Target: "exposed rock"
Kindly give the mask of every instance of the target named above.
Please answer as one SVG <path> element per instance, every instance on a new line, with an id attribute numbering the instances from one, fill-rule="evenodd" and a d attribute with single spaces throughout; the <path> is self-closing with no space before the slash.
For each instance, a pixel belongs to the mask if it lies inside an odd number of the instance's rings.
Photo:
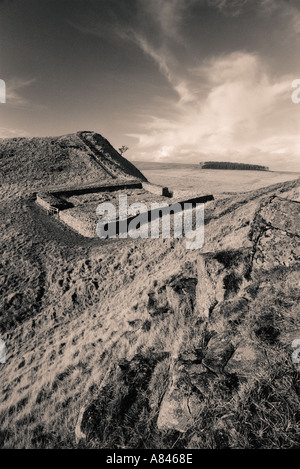
<path id="1" fill-rule="evenodd" d="M 270 203 L 264 206 L 261 211 L 260 214 L 264 219 L 268 225 L 270 225 L 274 228 L 288 232 L 288 233 L 300 236 L 300 228 L 299 224 L 300 210 L 300 203 L 277 197 L 274 197 L 270 202 Z"/>
<path id="2" fill-rule="evenodd" d="M 250 237 L 253 244 L 252 249 L 244 249 L 233 251 L 221 251 L 217 253 L 205 253 L 198 258 L 198 280 L 196 303 L 197 310 L 200 316 L 208 318 L 217 305 L 225 300 L 233 298 L 243 290 L 249 280 L 249 274 L 261 269 L 268 270 L 277 265 L 289 266 L 300 260 L 299 235 L 299 225 L 300 203 L 277 197 L 264 200 L 253 221 Z"/>
<path id="3" fill-rule="evenodd" d="M 234 347 L 227 337 L 221 337 L 217 335 L 217 336 L 212 339 L 211 340 L 208 345 L 208 348 L 202 363 L 210 370 L 217 374 L 221 374 L 225 366 L 234 352 Z"/>
<path id="4" fill-rule="evenodd" d="M 85 425 L 83 421 L 83 417 L 85 414 L 88 406 L 86 405 L 85 405 L 80 408 L 80 409 L 78 417 L 75 428 L 75 438 L 76 444 L 78 444 L 86 439 L 86 435 L 87 434 L 83 433 L 82 429 Z"/>
<path id="5" fill-rule="evenodd" d="M 80 408 L 79 414 L 75 428 L 75 435 L 76 443 L 78 444 L 82 442 L 98 431 L 101 432 L 103 424 L 106 418 L 106 413 L 107 409 L 103 404 L 100 399 L 96 399 L 89 402 L 85 405 Z"/>
<path id="6" fill-rule="evenodd" d="M 196 292 L 196 303 L 197 311 L 201 317 L 207 318 L 209 317 L 212 306 L 217 303 L 216 297 L 219 295 L 224 298 L 224 293 L 221 282 L 220 292 L 216 292 L 216 287 L 214 284 L 207 271 L 206 265 L 206 261 L 204 256 L 200 256 L 198 260 L 198 276 L 199 280 Z"/>
<path id="7" fill-rule="evenodd" d="M 162 401 L 157 422 L 158 428 L 162 430 L 172 429 L 181 432 L 185 432 L 194 424 L 195 420 L 201 411 L 201 405 L 202 399 L 201 395 L 193 391 L 192 387 L 187 375 L 185 367 L 183 367 L 180 361 L 174 364 L 171 374 L 172 378 L 168 389 Z"/>
<path id="8" fill-rule="evenodd" d="M 244 249 L 235 251 L 223 251 L 216 253 L 209 253 L 199 256 L 197 265 L 198 271 L 198 277 L 199 281 L 197 286 L 196 307 L 200 316 L 208 318 L 217 304 L 233 297 L 239 292 L 246 282 L 245 278 L 249 270 L 250 256 L 250 250 Z"/>
<path id="9" fill-rule="evenodd" d="M 180 276 L 176 277 L 172 277 L 163 285 L 157 285 L 155 289 L 148 293 L 148 313 L 153 317 L 158 316 L 162 316 L 167 314 L 180 313 L 187 315 L 193 311 L 196 295 L 196 286 L 198 281 L 197 278 L 187 278 Z"/>
<path id="10" fill-rule="evenodd" d="M 4 364 L 6 361 L 6 347 L 5 343 L 1 338 L 0 341 L 0 364 Z"/>
<path id="11" fill-rule="evenodd" d="M 186 368 L 186 372 L 192 385 L 201 393 L 205 396 L 211 391 L 212 384 L 216 379 L 216 375 L 205 367 L 204 365 L 191 364 Z"/>
<path id="12" fill-rule="evenodd" d="M 264 310 L 253 325 L 252 332 L 256 337 L 257 343 L 241 331 L 243 321 L 247 324 L 252 304 L 258 291 L 270 294 L 271 280 L 265 275 L 277 265 L 283 268 L 291 266 L 299 261 L 299 244 L 297 219 L 291 222 L 289 218 L 297 216 L 299 204 L 273 197 L 263 201 L 254 218 L 249 233 L 249 239 L 252 246 L 234 250 L 200 254 L 197 263 L 197 278 L 173 277 L 161 285 L 156 283 L 152 291 L 148 293 L 148 311 L 151 316 L 166 314 L 189 314 L 196 313 L 205 324 L 206 340 L 201 329 L 201 346 L 197 348 L 183 349 L 173 361 L 169 374 L 169 384 L 160 404 L 157 425 L 160 430 L 175 430 L 183 433 L 192 428 L 201 417 L 208 396 L 229 399 L 241 383 L 253 381 L 269 364 L 263 348 L 256 345 L 260 342 L 269 346 L 278 341 L 287 345 L 290 335 L 281 333 L 273 324 L 273 319 L 268 322 Z M 156 362 L 156 357 L 146 360 L 138 354 L 130 361 L 119 362 L 124 395 L 120 399 L 120 410 L 116 409 L 120 422 L 123 414 L 146 390 Z M 76 439 L 85 438 L 85 429 L 95 428 L 95 423 L 101 419 L 105 408 L 94 401 L 84 410 L 80 410 L 79 423 L 76 428 Z M 215 437 L 221 447 L 227 444 L 218 430 Z M 289 214 L 281 217 L 281 211 Z"/>
<path id="13" fill-rule="evenodd" d="M 201 363 L 202 360 L 204 356 L 202 349 L 196 349 L 192 350 L 187 350 L 180 354 L 179 356 L 179 360 L 182 362 L 188 362 L 186 363 L 192 362 L 197 363 Z"/>
<path id="14" fill-rule="evenodd" d="M 248 295 L 249 286 L 266 271 L 273 269 L 275 265 L 288 267 L 299 261 L 299 203 L 273 197 L 263 201 L 253 221 L 249 237 L 252 243 L 252 248 L 238 249 L 234 251 L 222 251 L 215 253 L 205 253 L 199 256 L 197 265 L 198 275 L 198 284 L 196 288 L 196 312 L 211 324 L 222 324 L 222 320 L 227 322 L 229 329 L 226 334 L 216 334 L 209 340 L 208 345 L 199 351 L 188 350 L 182 353 L 172 367 L 170 385 L 163 399 L 158 419 L 158 428 L 163 429 L 173 429 L 184 433 L 195 423 L 195 419 L 200 417 L 204 399 L 210 393 L 229 395 L 235 390 L 240 382 L 250 381 L 268 365 L 267 358 L 254 342 L 242 336 L 238 328 L 250 311 L 251 299 Z M 279 332 L 272 324 L 268 324 L 263 317 L 254 332 L 258 339 L 271 345 L 278 340 Z"/>
<path id="15" fill-rule="evenodd" d="M 237 387 L 237 378 L 229 373 L 223 375 L 222 372 L 234 350 L 232 344 L 220 336 L 215 336 L 212 341 L 204 359 L 201 361 L 204 351 L 193 353 L 189 351 L 182 353 L 174 363 L 170 371 L 171 380 L 169 386 L 161 404 L 157 424 L 159 429 L 163 430 L 172 429 L 181 432 L 185 432 L 194 425 L 196 420 L 200 418 L 203 407 L 204 399 L 209 395 L 213 393 L 222 396 L 226 393 L 230 393 Z"/>
<path id="16" fill-rule="evenodd" d="M 193 277 L 185 277 L 181 276 L 175 279 L 171 282 L 167 291 L 167 295 L 168 299 L 171 299 L 170 303 L 172 304 L 172 299 L 176 305 L 177 300 L 177 310 L 185 314 L 188 314 L 192 312 L 195 304 L 196 298 L 196 287 L 198 283 L 198 279 Z"/>
<path id="17" fill-rule="evenodd" d="M 255 252 L 253 259 L 253 274 L 260 270 L 267 271 L 277 266 L 283 265 L 284 266 L 289 267 L 300 261 L 299 242 L 299 238 L 288 234 L 284 231 L 269 229 L 260 238 L 256 245 Z"/>
<path id="18" fill-rule="evenodd" d="M 148 294 L 148 303 L 147 308 L 148 312 L 151 317 L 162 316 L 173 313 L 172 309 L 169 306 L 168 302 L 164 293 L 162 293 L 166 290 L 166 286 L 161 289 L 157 291 L 159 292 L 153 291 L 149 293 Z"/>
<path id="19" fill-rule="evenodd" d="M 191 428 L 195 421 L 198 411 L 200 414 L 201 406 L 201 401 L 197 399 L 199 408 L 194 402 L 192 415 L 189 403 L 192 395 L 191 391 L 184 395 L 182 389 L 177 389 L 176 382 L 170 388 L 164 397 L 161 405 L 157 423 L 158 428 L 161 430 L 165 430 L 172 429 L 180 432 L 184 432 Z M 197 413 L 194 412 L 196 408 Z"/>
<path id="20" fill-rule="evenodd" d="M 211 318 L 212 321 L 216 321 L 221 318 L 227 319 L 231 325 L 237 325 L 241 323 L 241 322 L 246 316 L 249 310 L 249 302 L 247 298 L 241 297 L 236 297 L 230 300 L 226 300 L 216 305 L 213 311 Z"/>
<path id="21" fill-rule="evenodd" d="M 250 341 L 241 341 L 240 343 L 228 361 L 225 367 L 226 372 L 237 375 L 240 381 L 244 380 L 242 379 L 250 380 L 254 379 L 256 373 L 261 371 L 265 368 L 266 364 L 266 357 L 263 353 L 259 351 L 257 345 Z"/>

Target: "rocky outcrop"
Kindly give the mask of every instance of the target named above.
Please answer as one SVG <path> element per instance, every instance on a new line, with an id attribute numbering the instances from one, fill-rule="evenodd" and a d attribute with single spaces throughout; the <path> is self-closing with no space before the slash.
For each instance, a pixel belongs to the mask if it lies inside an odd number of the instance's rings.
<path id="1" fill-rule="evenodd" d="M 155 281 L 151 290 L 145 295 L 147 312 L 151 321 L 164 321 L 171 317 L 184 318 L 192 329 L 193 342 L 183 339 L 181 344 L 176 344 L 169 360 L 165 384 L 159 388 L 160 395 L 154 399 L 151 395 L 156 366 L 163 357 L 136 355 L 132 360 L 119 362 L 117 377 L 101 389 L 101 395 L 91 401 L 81 409 L 76 429 L 77 442 L 103 432 L 110 418 L 121 425 L 135 406 L 135 412 L 149 409 L 157 415 L 156 423 L 159 430 L 184 433 L 201 427 L 206 417 L 207 403 L 213 402 L 220 403 L 229 402 L 246 386 L 254 385 L 269 367 L 272 357 L 267 356 L 273 345 L 286 346 L 289 340 L 297 339 L 292 321 L 299 312 L 295 292 L 299 286 L 297 275 L 299 267 L 299 225 L 300 203 L 278 197 L 269 197 L 261 202 L 247 231 L 248 245 L 241 238 L 241 244 L 234 249 L 202 253 L 197 260 L 197 276 L 193 267 L 187 275 L 174 275 L 166 281 Z M 294 298 L 288 298 L 286 307 L 283 291 L 285 283 L 294 293 Z M 221 415 L 216 427 L 220 432 L 225 421 Z M 289 317 L 285 320 L 282 307 L 288 308 Z M 278 314 L 275 310 L 276 303 L 283 304 Z M 113 414 L 107 418 L 108 406 Z M 270 295 L 272 307 L 267 303 Z"/>
<path id="2" fill-rule="evenodd" d="M 210 339 L 206 350 L 202 349 L 196 352 L 191 350 L 184 353 L 174 360 L 170 373 L 170 383 L 161 405 L 157 423 L 159 429 L 164 430 L 175 430 L 181 432 L 185 432 L 194 426 L 196 422 L 201 420 L 201 414 L 205 397 L 213 393 L 217 393 L 221 396 L 224 394 L 231 394 L 236 387 L 238 380 L 234 373 L 225 372 L 224 369 L 234 352 L 234 347 L 227 337 L 216 337 Z"/>
<path id="3" fill-rule="evenodd" d="M 253 247 L 232 251 L 222 251 L 215 253 L 207 253 L 200 256 L 198 260 L 198 282 L 196 298 L 196 307 L 200 317 L 209 318 L 213 310 L 224 301 L 242 296 L 246 289 L 255 277 L 254 272 L 261 270 L 265 271 L 279 265 L 290 266 L 300 261 L 300 245 L 299 240 L 300 232 L 299 225 L 300 203 L 276 197 L 272 197 L 263 201 L 254 219 L 251 227 L 250 238 Z"/>
<path id="4" fill-rule="evenodd" d="M 271 197 L 262 202 L 253 221 L 250 232 L 250 240 L 253 247 L 213 253 L 206 253 L 199 256 L 198 263 L 198 284 L 196 290 L 196 298 L 195 311 L 213 335 L 205 346 L 195 354 L 192 349 L 187 352 L 188 359 L 184 360 L 184 354 L 175 358 L 171 369 L 169 386 L 162 401 L 157 423 L 160 430 L 171 429 L 184 433 L 201 420 L 201 412 L 205 396 L 226 392 L 230 394 L 238 389 L 240 384 L 254 380 L 269 365 L 265 349 L 259 346 L 260 341 L 270 345 L 280 337 L 279 331 L 274 325 L 268 314 L 258 319 L 259 326 L 253 332 L 253 339 L 244 333 L 242 325 L 250 318 L 254 292 L 261 288 L 271 288 L 272 272 L 278 268 L 287 269 L 299 264 L 300 247 L 299 238 L 299 225 L 300 203 L 276 197 Z"/>
<path id="5" fill-rule="evenodd" d="M 148 312 L 151 317 L 163 316 L 169 314 L 182 314 L 187 315 L 191 314 L 194 309 L 196 300 L 196 294 L 197 278 L 193 277 L 187 277 L 180 275 L 171 277 L 168 281 L 163 284 L 157 284 L 148 294 L 148 303 L 147 308 Z"/>
<path id="6" fill-rule="evenodd" d="M 198 258 L 198 282 L 196 296 L 196 308 L 200 317 L 209 318 L 213 309 L 218 304 L 225 300 L 235 297 L 245 286 L 250 266 L 251 252 L 250 248 L 236 251 L 222 251 L 215 253 L 208 253 L 203 255 Z"/>
<path id="7" fill-rule="evenodd" d="M 246 341 L 242 340 L 238 345 L 230 359 L 226 365 L 226 371 L 237 376 L 240 382 L 251 381 L 255 376 L 255 374 L 259 369 L 262 370 L 266 358 L 262 352 L 258 350 L 257 344 L 250 340 Z"/>
<path id="8" fill-rule="evenodd" d="M 269 226 L 271 228 L 281 230 L 286 233 L 300 236 L 299 223 L 300 202 L 298 202 L 276 197 L 270 199 L 268 203 L 263 206 L 259 213 L 262 218 L 268 227 Z"/>

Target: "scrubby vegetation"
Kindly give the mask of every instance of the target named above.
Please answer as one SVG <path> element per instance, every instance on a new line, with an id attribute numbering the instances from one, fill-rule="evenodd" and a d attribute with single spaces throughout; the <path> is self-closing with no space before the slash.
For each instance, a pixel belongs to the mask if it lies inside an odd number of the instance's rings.
<path id="1" fill-rule="evenodd" d="M 250 164 L 231 162 L 227 162 L 207 161 L 209 162 L 200 163 L 201 170 L 202 169 L 210 169 L 231 170 L 237 170 L 258 171 L 269 171 L 269 167 L 254 164 Z"/>

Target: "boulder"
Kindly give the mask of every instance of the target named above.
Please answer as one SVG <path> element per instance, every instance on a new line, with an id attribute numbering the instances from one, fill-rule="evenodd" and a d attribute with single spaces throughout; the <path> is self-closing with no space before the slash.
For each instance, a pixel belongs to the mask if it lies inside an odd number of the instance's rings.
<path id="1" fill-rule="evenodd" d="M 160 430 L 175 430 L 180 432 L 184 432 L 191 428 L 195 422 L 195 420 L 201 413 L 202 396 L 194 391 L 192 389 L 191 383 L 189 382 L 185 368 L 181 366 L 181 362 L 175 364 L 171 373 L 171 381 L 167 391 L 163 398 L 158 416 L 157 425 Z"/>
<path id="2" fill-rule="evenodd" d="M 267 365 L 267 359 L 265 355 L 258 349 L 257 344 L 255 344 L 251 341 L 247 340 L 242 340 L 237 347 L 225 366 L 225 370 L 227 373 L 234 374 L 238 377 L 240 381 L 250 381 L 254 379 L 257 373 L 262 371 Z"/>
<path id="3" fill-rule="evenodd" d="M 234 347 L 227 337 L 217 335 L 211 339 L 208 345 L 208 349 L 202 362 L 206 367 L 214 373 L 219 374 L 223 372 L 225 366 L 234 352 Z"/>
<path id="4" fill-rule="evenodd" d="M 226 300 L 216 305 L 216 306 L 213 310 L 211 317 L 211 321 L 217 321 L 223 318 L 229 321 L 230 325 L 237 325 L 241 323 L 246 316 L 249 310 L 249 300 L 244 297 L 238 296 L 230 300 Z"/>

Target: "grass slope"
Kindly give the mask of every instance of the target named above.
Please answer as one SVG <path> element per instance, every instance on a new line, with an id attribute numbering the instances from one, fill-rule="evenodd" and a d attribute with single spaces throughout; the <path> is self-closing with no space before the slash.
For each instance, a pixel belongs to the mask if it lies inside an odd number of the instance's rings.
<path id="1" fill-rule="evenodd" d="M 45 189 L 45 186 L 61 185 L 70 186 L 91 182 L 114 182 L 118 179 L 122 180 L 138 178 L 145 180 L 144 176 L 128 161 L 117 152 L 101 135 L 91 132 L 80 132 L 59 137 L 27 138 L 0 139 L 0 182 L 3 194 L 6 198 L 31 192 L 35 190 Z M 105 165 L 111 169 L 106 171 L 101 163 L 105 161 Z"/>
<path id="2" fill-rule="evenodd" d="M 205 347 L 210 328 L 215 327 L 220 333 L 229 329 L 231 318 L 222 318 L 213 324 L 199 324 L 199 317 L 186 293 L 182 293 L 180 303 L 174 292 L 174 285 L 183 292 L 197 280 L 197 260 L 204 253 L 248 247 L 251 224 L 262 200 L 274 194 L 299 201 L 299 181 L 292 181 L 247 193 L 219 197 L 206 205 L 205 245 L 201 252 L 185 250 L 185 240 L 86 240 L 48 217 L 26 195 L 21 195 L 21 185 L 11 172 L 17 159 L 13 159 L 7 174 L 12 180 L 8 183 L 19 185 L 16 193 L 0 203 L 1 230 L 3 234 L 0 241 L 1 336 L 7 344 L 7 362 L 1 366 L 0 413 L 0 447 L 5 448 L 222 448 L 294 448 L 300 445 L 299 370 L 292 362 L 289 333 L 291 323 L 294 330 L 300 330 L 297 310 L 299 302 L 298 271 L 294 266 L 274 269 L 253 283 L 251 313 L 240 326 L 245 337 L 253 337 L 253 329 L 262 331 L 254 339 L 257 346 L 267 357 L 268 365 L 253 383 L 242 386 L 235 396 L 220 395 L 213 390 L 206 396 L 201 419 L 186 433 L 158 430 L 156 424 L 160 405 L 168 385 L 171 360 L 183 346 L 187 349 Z M 78 445 L 75 440 L 75 428 L 80 408 L 95 397 L 97 403 L 94 413 L 100 417 L 90 439 Z M 270 313 L 280 331 L 286 333 L 284 342 L 265 340 Z M 135 356 L 143 357 L 132 373 L 127 363 Z M 35 181 L 36 168 L 27 172 L 28 186 Z M 43 182 L 44 169 L 42 165 L 39 174 L 39 185 Z"/>

